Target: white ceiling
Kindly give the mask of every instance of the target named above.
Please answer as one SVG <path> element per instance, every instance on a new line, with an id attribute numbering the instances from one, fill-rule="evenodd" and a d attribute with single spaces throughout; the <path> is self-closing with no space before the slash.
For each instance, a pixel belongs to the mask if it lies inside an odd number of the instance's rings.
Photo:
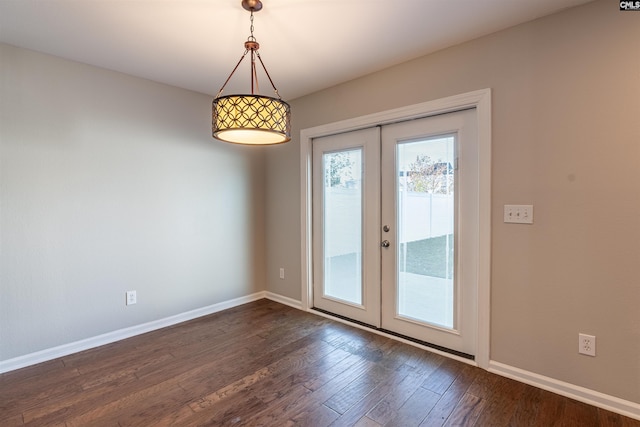
<path id="1" fill-rule="evenodd" d="M 288 100 L 472 39 L 590 1 L 585 0 L 262 0 L 264 7 L 254 18 L 254 34 L 261 47 L 259 52 L 283 99 Z M 244 42 L 249 35 L 250 14 L 242 8 L 240 0 L 0 0 L 0 42 L 38 51 L 208 94 L 215 94 L 244 52 Z M 225 90 L 227 94 L 249 92 L 249 63 L 247 57 Z M 260 79 L 260 93 L 267 95 L 274 94 L 263 75 Z"/>

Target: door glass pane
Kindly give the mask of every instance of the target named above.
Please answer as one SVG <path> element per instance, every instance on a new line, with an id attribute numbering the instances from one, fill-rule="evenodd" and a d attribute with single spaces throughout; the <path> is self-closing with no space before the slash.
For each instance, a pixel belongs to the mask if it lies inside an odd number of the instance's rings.
<path id="1" fill-rule="evenodd" d="M 361 305 L 362 303 L 362 149 L 351 150 L 329 153 L 325 153 L 323 157 L 324 205 L 324 292 L 325 296 Z"/>
<path id="2" fill-rule="evenodd" d="M 398 269 L 398 291 L 397 312 L 399 316 L 448 328 L 454 328 L 454 205 L 455 175 L 454 170 L 455 134 L 405 142 L 397 144 L 397 185 L 398 251 L 397 255 Z"/>

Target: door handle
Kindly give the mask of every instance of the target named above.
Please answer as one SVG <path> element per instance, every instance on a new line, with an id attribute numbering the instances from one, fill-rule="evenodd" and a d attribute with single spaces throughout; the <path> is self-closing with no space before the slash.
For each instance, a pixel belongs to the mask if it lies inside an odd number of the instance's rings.
<path id="1" fill-rule="evenodd" d="M 381 243 L 381 247 L 388 248 L 390 246 L 390 242 L 387 240 L 383 240 Z"/>

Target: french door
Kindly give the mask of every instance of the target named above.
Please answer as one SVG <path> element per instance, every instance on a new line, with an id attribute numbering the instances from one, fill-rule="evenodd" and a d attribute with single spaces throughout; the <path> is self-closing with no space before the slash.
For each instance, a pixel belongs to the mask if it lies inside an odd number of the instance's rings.
<path id="1" fill-rule="evenodd" d="M 380 254 L 380 143 L 379 127 L 362 130 L 320 138 L 313 141 L 313 195 L 314 275 L 314 306 L 376 327 L 380 327 L 380 287 L 381 283 Z"/>
<path id="2" fill-rule="evenodd" d="M 462 111 L 313 139 L 313 306 L 375 327 L 473 356 L 476 347 L 477 287 L 478 205 L 477 177 L 478 159 L 475 110 Z"/>

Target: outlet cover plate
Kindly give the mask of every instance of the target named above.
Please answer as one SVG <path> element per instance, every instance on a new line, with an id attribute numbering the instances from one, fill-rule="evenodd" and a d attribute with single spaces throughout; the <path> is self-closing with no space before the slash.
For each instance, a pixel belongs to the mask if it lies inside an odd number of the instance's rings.
<path id="1" fill-rule="evenodd" d="M 127 291 L 126 294 L 126 305 L 132 305 L 137 303 L 137 295 L 135 290 L 133 291 Z"/>
<path id="2" fill-rule="evenodd" d="M 579 353 L 582 354 L 594 357 L 596 356 L 596 338 L 595 336 L 579 333 Z"/>

